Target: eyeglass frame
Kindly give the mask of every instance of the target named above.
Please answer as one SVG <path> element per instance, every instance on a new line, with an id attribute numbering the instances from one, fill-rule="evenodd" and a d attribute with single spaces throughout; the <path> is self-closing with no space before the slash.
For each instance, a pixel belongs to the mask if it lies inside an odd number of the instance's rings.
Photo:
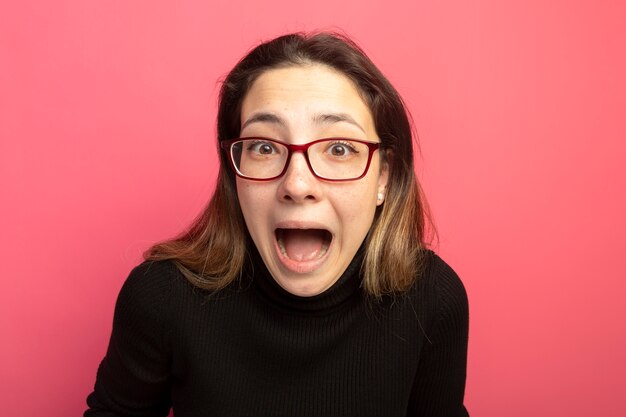
<path id="1" fill-rule="evenodd" d="M 290 144 L 274 139 L 259 137 L 245 137 L 221 141 L 220 146 L 227 153 L 230 164 L 233 170 L 237 176 L 243 179 L 255 181 L 271 181 L 282 177 L 287 171 L 290 164 L 293 153 L 298 152 L 302 153 L 307 163 L 309 169 L 315 178 L 331 182 L 340 182 L 353 181 L 361 179 L 368 173 L 372 158 L 375 151 L 381 148 L 382 143 L 378 142 L 369 142 L 364 140 L 341 137 L 332 137 L 319 139 L 303 144 Z M 345 179 L 336 179 L 326 178 L 316 173 L 310 162 L 308 154 L 308 150 L 311 146 L 324 141 L 331 141 L 333 140 L 343 140 L 365 144 L 368 148 L 368 157 L 366 165 L 362 174 L 358 177 Z M 235 165 L 232 150 L 232 144 L 240 141 L 256 139 L 272 142 L 282 145 L 287 148 L 288 153 L 284 168 L 278 175 L 268 178 L 255 178 L 246 176 L 239 171 Z"/>

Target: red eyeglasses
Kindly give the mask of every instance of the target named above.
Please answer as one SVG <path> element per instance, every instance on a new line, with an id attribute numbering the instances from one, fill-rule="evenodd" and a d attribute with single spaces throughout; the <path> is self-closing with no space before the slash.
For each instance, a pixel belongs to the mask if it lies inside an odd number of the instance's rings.
<path id="1" fill-rule="evenodd" d="M 368 171 L 374 151 L 380 148 L 381 143 L 374 143 L 355 139 L 343 138 L 326 138 L 299 145 L 288 144 L 272 139 L 251 137 L 222 141 L 220 146 L 229 153 L 231 164 L 235 172 L 239 177 L 251 180 L 264 181 L 274 180 L 284 175 L 294 152 L 302 152 L 310 170 L 315 177 L 328 181 L 347 181 L 356 180 L 364 177 Z"/>

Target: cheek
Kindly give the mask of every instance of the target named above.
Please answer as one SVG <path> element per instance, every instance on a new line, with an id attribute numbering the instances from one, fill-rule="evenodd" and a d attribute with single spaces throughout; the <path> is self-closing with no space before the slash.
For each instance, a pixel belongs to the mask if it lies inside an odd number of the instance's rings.
<path id="1" fill-rule="evenodd" d="M 268 200 L 267 199 L 267 192 L 265 192 L 263 187 L 260 187 L 256 184 L 241 180 L 238 179 L 236 184 L 237 188 L 237 193 L 241 209 L 242 212 L 247 223 L 254 217 L 262 213 L 264 207 L 267 207 Z"/>
<path id="2" fill-rule="evenodd" d="M 345 226 L 369 229 L 371 225 L 376 208 L 376 189 L 369 182 L 360 187 L 355 188 L 349 191 L 348 190 L 335 196 L 335 207 L 341 219 Z"/>
<path id="3" fill-rule="evenodd" d="M 245 183 L 241 183 L 243 182 L 237 178 L 236 182 L 236 186 L 237 194 L 241 209 L 244 214 L 245 215 L 248 210 L 248 206 L 250 205 L 249 198 L 250 193 Z"/>

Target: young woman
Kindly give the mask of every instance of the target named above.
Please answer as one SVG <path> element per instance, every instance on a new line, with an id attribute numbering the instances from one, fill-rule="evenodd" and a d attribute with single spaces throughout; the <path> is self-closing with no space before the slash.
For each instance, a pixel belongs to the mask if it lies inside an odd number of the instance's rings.
<path id="1" fill-rule="evenodd" d="M 85 416 L 166 416 L 172 407 L 177 417 L 226 416 L 468 416 L 463 403 L 466 371 L 468 312 L 466 293 L 459 278 L 447 264 L 425 246 L 426 210 L 414 172 L 411 128 L 401 97 L 356 44 L 338 34 L 286 35 L 258 46 L 238 63 L 222 84 L 218 115 L 218 139 L 221 162 L 216 191 L 205 211 L 185 234 L 176 239 L 156 245 L 147 252 L 146 261 L 132 271 L 119 294 L 109 348 L 101 364 Z"/>

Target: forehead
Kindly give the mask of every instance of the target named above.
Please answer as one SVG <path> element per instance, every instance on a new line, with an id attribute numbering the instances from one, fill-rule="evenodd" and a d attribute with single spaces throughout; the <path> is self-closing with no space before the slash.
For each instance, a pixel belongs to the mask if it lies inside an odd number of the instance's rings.
<path id="1" fill-rule="evenodd" d="M 353 81 L 340 72 L 322 64 L 309 64 L 300 66 L 293 66 L 268 70 L 261 74 L 252 84 L 242 103 L 241 117 L 242 122 L 255 112 L 262 112 L 275 113 L 287 119 L 295 119 L 323 113 L 338 113 L 347 114 L 364 125 L 373 126 L 371 111 Z"/>

